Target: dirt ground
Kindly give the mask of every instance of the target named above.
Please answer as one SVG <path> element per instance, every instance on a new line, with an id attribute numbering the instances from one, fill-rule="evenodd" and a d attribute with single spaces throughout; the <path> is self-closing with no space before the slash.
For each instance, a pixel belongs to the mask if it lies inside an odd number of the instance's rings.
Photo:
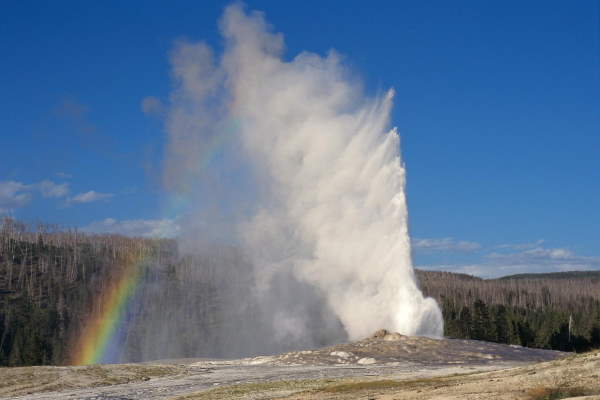
<path id="1" fill-rule="evenodd" d="M 551 361 L 532 363 L 510 368 L 500 368 L 489 371 L 482 365 L 472 365 L 473 372 L 447 367 L 436 370 L 394 373 L 350 378 L 295 381 L 284 381 L 235 385 L 178 397 L 177 400 L 246 399 L 283 399 L 292 400 L 309 399 L 316 400 L 363 399 L 376 400 L 425 399 L 527 399 L 531 400 L 560 399 L 600 399 L 600 351 L 568 356 Z"/>
<path id="2" fill-rule="evenodd" d="M 600 352 L 577 355 L 476 341 L 445 339 L 439 340 L 421 337 L 408 337 L 384 332 L 370 339 L 321 349 L 298 351 L 272 356 L 264 356 L 235 360 L 172 360 L 154 363 L 102 365 L 83 367 L 46 367 L 0 368 L 0 398 L 36 400 L 81 399 L 115 399 L 126 400 L 159 399 L 194 400 L 221 399 L 372 399 L 384 400 L 399 399 L 519 399 L 600 398 Z"/>

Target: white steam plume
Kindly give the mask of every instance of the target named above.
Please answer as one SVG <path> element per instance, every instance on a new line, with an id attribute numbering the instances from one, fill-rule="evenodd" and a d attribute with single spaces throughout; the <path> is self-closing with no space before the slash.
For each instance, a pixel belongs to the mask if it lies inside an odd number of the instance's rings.
<path id="1" fill-rule="evenodd" d="M 233 5 L 226 9 L 220 25 L 226 45 L 222 57 L 216 59 L 204 43 L 179 43 L 171 57 L 176 88 L 171 98 L 167 127 L 169 135 L 165 174 L 167 185 L 191 199 L 184 243 L 193 248 L 203 232 L 197 228 L 200 220 L 214 232 L 215 213 L 230 237 L 235 237 L 253 271 L 258 301 L 271 317 L 275 338 L 303 335 L 310 325 L 310 315 L 296 313 L 297 305 L 314 299 L 300 298 L 280 302 L 286 292 L 281 285 L 296 284 L 309 285 L 341 322 L 350 339 L 361 339 L 380 327 L 406 334 L 442 336 L 442 314 L 433 299 L 423 297 L 417 286 L 411 262 L 405 194 L 405 169 L 400 157 L 398 133 L 388 125 L 394 91 L 375 98 L 367 98 L 345 70 L 338 55 L 332 51 L 325 57 L 305 52 L 288 61 L 283 58 L 283 36 L 272 32 L 259 12 L 247 14 L 241 6 Z M 216 157 L 212 148 L 216 142 L 221 150 Z"/>

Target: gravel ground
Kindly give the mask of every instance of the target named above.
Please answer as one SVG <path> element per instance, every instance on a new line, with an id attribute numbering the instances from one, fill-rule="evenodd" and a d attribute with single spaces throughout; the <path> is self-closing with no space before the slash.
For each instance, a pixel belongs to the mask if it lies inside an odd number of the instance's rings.
<path id="1" fill-rule="evenodd" d="M 0 369 L 0 398 L 36 400 L 81 399 L 118 399 L 127 400 L 187 398 L 199 398 L 198 393 L 215 393 L 209 398 L 235 398 L 233 394 L 223 391 L 220 397 L 218 389 L 226 387 L 245 387 L 238 398 L 273 398 L 274 394 L 287 395 L 310 388 L 326 385 L 341 379 L 359 380 L 370 379 L 418 379 L 477 372 L 485 372 L 522 366 L 535 362 L 552 360 L 563 357 L 565 353 L 475 341 L 445 339 L 439 340 L 421 337 L 409 337 L 385 332 L 376 337 L 357 342 L 320 349 L 292 352 L 274 356 L 255 357 L 238 360 L 170 360 L 153 363 L 108 365 L 84 367 L 37 367 Z M 293 388 L 281 388 L 265 397 L 258 396 L 262 387 L 272 382 L 305 382 Z"/>

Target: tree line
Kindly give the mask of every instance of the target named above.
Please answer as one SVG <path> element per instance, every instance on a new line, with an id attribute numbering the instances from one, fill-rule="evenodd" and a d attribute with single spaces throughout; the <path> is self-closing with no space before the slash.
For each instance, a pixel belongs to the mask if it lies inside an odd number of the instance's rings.
<path id="1" fill-rule="evenodd" d="M 111 234 L 84 234 L 75 230 L 64 230 L 45 225 L 32 226 L 7 218 L 0 220 L 0 365 L 9 366 L 34 365 L 64 365 L 70 363 L 73 346 L 81 335 L 91 315 L 99 313 L 103 297 L 129 266 L 122 260 L 140 260 L 140 276 L 133 296 L 128 303 L 123 318 L 127 329 L 114 332 L 121 345 L 121 352 L 111 358 L 111 362 L 141 361 L 165 358 L 243 356 L 246 350 L 238 338 L 240 327 L 235 321 L 246 320 L 243 329 L 251 333 L 263 329 L 257 305 L 248 301 L 240 308 L 240 299 L 251 299 L 252 277 L 251 268 L 239 268 L 244 263 L 235 248 L 215 245 L 199 249 L 196 255 L 180 255 L 175 241 L 166 239 L 134 238 Z M 268 346 L 266 335 L 263 348 Z"/>
<path id="2" fill-rule="evenodd" d="M 171 241 L 129 238 L 116 235 L 89 235 L 73 230 L 60 230 L 52 226 L 42 225 L 32 227 L 6 217 L 0 223 L 0 365 L 16 366 L 23 365 L 63 364 L 67 362 L 70 344 L 74 343 L 93 307 L 98 305 L 95 301 L 118 272 L 120 258 L 133 253 L 147 253 L 160 263 L 173 254 L 174 245 Z"/>
<path id="3" fill-rule="evenodd" d="M 226 268 L 244 263 L 234 248 L 212 247 L 193 256 L 180 256 L 175 240 L 134 238 L 108 234 L 95 235 L 43 225 L 31 226 L 6 218 L 0 221 L 0 365 L 9 366 L 33 365 L 63 365 L 69 363 L 70 347 L 81 333 L 90 314 L 97 311 L 98 299 L 122 272 L 122 260 L 133 255 L 144 255 L 142 281 L 125 317 L 130 319 L 129 329 L 121 333 L 125 351 L 115 361 L 134 361 L 172 357 L 207 356 L 242 356 L 245 348 L 232 336 L 239 334 L 240 325 L 227 325 L 242 320 L 240 313 L 256 315 L 256 318 L 244 318 L 243 330 L 261 332 L 260 309 L 252 303 L 239 307 L 240 299 L 249 298 L 253 280 L 250 268 Z M 581 351 L 600 347 L 600 273 L 519 276 L 488 280 L 447 272 L 417 271 L 417 277 L 424 293 L 437 299 L 443 312 L 446 336 L 569 351 Z"/>
<path id="4" fill-rule="evenodd" d="M 600 271 L 568 272 L 545 274 L 526 274 L 486 280 L 467 275 L 447 272 L 418 270 L 417 275 L 424 294 L 435 298 L 442 309 L 445 325 L 445 335 L 450 337 L 481 340 L 532 347 L 568 351 L 584 351 L 600 347 Z"/>

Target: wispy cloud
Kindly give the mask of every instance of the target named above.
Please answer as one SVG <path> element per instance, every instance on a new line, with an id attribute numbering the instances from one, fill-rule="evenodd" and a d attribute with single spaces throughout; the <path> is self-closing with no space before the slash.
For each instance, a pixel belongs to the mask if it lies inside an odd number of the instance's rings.
<path id="1" fill-rule="evenodd" d="M 477 250 L 481 248 L 481 244 L 470 241 L 462 241 L 451 238 L 414 238 L 412 241 L 412 247 L 418 251 L 456 251 L 469 252 Z"/>
<path id="2" fill-rule="evenodd" d="M 72 175 L 64 172 L 56 172 L 58 173 L 54 174 L 60 178 L 65 179 L 71 179 L 72 177 Z"/>
<path id="3" fill-rule="evenodd" d="M 556 272 L 578 270 L 600 270 L 600 257 L 581 256 L 566 248 L 546 248 L 538 246 L 523 251 L 504 253 L 493 252 L 485 255 L 480 263 L 464 264 L 421 265 L 416 268 L 439 270 L 466 273 L 482 277 L 496 277 L 514 274 L 527 273 Z"/>
<path id="4" fill-rule="evenodd" d="M 543 248 L 541 246 L 515 253 L 500 253 L 494 252 L 487 255 L 488 259 L 497 264 L 514 265 L 538 265 L 551 267 L 557 270 L 592 269 L 600 268 L 600 257 L 578 256 L 569 249 L 561 248 Z"/>
<path id="5" fill-rule="evenodd" d="M 107 200 L 115 196 L 111 193 L 102 193 L 91 190 L 77 195 L 69 199 L 69 203 L 89 203 L 103 200 Z"/>
<path id="6" fill-rule="evenodd" d="M 66 183 L 57 183 L 50 180 L 44 180 L 38 183 L 28 184 L 12 180 L 10 181 L 0 181 L 0 213 L 5 214 L 11 212 L 28 204 L 33 198 L 36 193 L 40 194 L 45 198 L 65 198 L 69 193 L 69 185 Z"/>
<path id="7" fill-rule="evenodd" d="M 17 208 L 23 207 L 25 205 L 31 200 L 31 186 L 15 181 L 0 181 L 0 214 L 8 213 Z"/>
<path id="8" fill-rule="evenodd" d="M 37 185 L 43 197 L 50 198 L 61 198 L 67 196 L 69 193 L 69 184 L 67 183 L 58 184 L 52 181 L 48 180 L 44 180 Z"/>
<path id="9" fill-rule="evenodd" d="M 25 206 L 36 196 L 40 196 L 44 198 L 63 199 L 67 204 L 88 203 L 111 199 L 115 195 L 111 193 L 103 193 L 92 190 L 69 197 L 70 191 L 69 183 L 58 183 L 47 179 L 37 183 L 28 184 L 16 181 L 0 181 L 0 214 L 10 213 L 17 209 Z"/>
<path id="10" fill-rule="evenodd" d="M 541 246 L 544 242 L 543 238 L 538 240 L 534 242 L 522 243 L 517 243 L 501 244 L 496 246 L 496 248 L 501 249 L 519 250 L 523 250 L 535 248 Z"/>
<path id="11" fill-rule="evenodd" d="M 128 236 L 141 237 L 171 238 L 179 235 L 180 227 L 174 219 L 147 219 L 125 220 L 119 221 L 112 218 L 108 218 L 101 221 L 95 221 L 82 228 L 82 231 L 93 233 L 115 233 Z"/>

